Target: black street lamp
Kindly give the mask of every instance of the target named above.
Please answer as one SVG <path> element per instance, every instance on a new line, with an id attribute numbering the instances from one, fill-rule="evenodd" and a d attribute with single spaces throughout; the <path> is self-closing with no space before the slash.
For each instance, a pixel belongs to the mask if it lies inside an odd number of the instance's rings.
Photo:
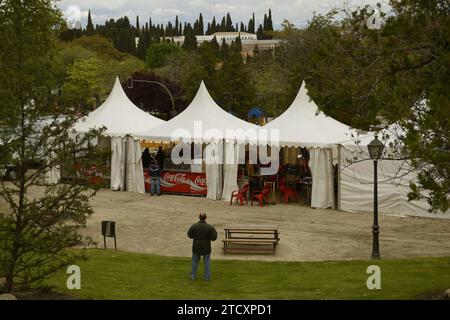
<path id="1" fill-rule="evenodd" d="M 174 117 L 177 115 L 175 105 L 174 99 L 172 94 L 168 88 L 162 83 L 157 81 L 143 80 L 134 79 L 130 77 L 127 80 L 127 86 L 129 89 L 133 89 L 133 83 L 136 82 L 141 83 L 156 84 L 160 86 L 167 92 L 170 97 L 172 105 L 172 117 Z"/>
<path id="2" fill-rule="evenodd" d="M 374 140 L 370 142 L 368 146 L 369 154 L 374 163 L 374 221 L 372 229 L 373 235 L 373 242 L 372 259 L 380 259 L 379 240 L 379 235 L 378 214 L 378 184 L 377 169 L 378 161 L 381 157 L 383 153 L 384 148 L 384 144 L 378 139 L 378 134 L 376 134 Z"/>

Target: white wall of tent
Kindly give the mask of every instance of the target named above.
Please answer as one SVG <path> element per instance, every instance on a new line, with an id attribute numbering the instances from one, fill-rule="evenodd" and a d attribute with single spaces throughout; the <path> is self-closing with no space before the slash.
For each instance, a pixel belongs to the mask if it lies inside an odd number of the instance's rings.
<path id="1" fill-rule="evenodd" d="M 159 141 L 171 141 L 174 130 L 182 128 L 187 133 L 185 137 L 178 135 L 178 142 L 188 143 L 192 142 L 215 143 L 208 137 L 195 135 L 194 122 L 202 121 L 204 129 L 214 128 L 223 133 L 222 149 L 237 155 L 239 149 L 253 143 L 269 145 L 273 147 L 307 147 L 311 153 L 310 164 L 313 182 L 311 204 L 312 208 L 334 208 L 340 210 L 354 212 L 372 212 L 373 204 L 373 165 L 368 156 L 367 145 L 373 139 L 374 133 L 359 135 L 357 131 L 319 111 L 317 105 L 310 99 L 304 82 L 291 106 L 281 115 L 263 127 L 256 127 L 257 130 L 278 130 L 278 141 L 237 140 L 232 137 L 227 137 L 226 129 L 239 128 L 246 130 L 255 129 L 254 125 L 237 118 L 225 111 L 214 102 L 203 82 L 191 104 L 181 113 L 167 122 L 150 115 L 137 107 L 127 98 L 118 78 L 106 102 L 87 116 L 80 119 L 73 129 L 75 134 L 80 135 L 94 128 L 106 127 L 105 135 L 111 139 L 111 189 L 141 193 L 145 192 L 141 156 L 140 139 Z M 409 168 L 408 161 L 379 160 L 379 182 L 378 189 L 380 213 L 407 216 L 432 217 L 450 219 L 450 212 L 436 214 L 428 212 L 429 206 L 425 200 L 415 201 L 408 201 L 409 183 L 417 178 L 417 174 Z M 235 165 L 207 165 L 206 170 L 208 194 L 207 198 L 213 200 L 229 200 L 232 190 L 238 189 L 237 182 L 237 161 Z M 337 208 L 334 201 L 333 167 L 338 164 L 338 183 Z M 46 182 L 56 183 L 59 177 L 58 173 L 52 172 Z M 388 130 L 392 136 L 392 130 L 400 130 L 392 125 Z"/>

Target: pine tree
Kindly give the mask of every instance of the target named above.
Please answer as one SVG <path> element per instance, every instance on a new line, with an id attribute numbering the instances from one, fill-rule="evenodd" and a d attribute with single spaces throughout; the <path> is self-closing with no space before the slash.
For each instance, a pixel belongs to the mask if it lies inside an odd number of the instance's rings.
<path id="1" fill-rule="evenodd" d="M 137 14 L 136 21 L 136 29 L 139 33 L 140 32 L 140 28 L 139 17 Z"/>
<path id="2" fill-rule="evenodd" d="M 91 11 L 89 10 L 88 16 L 88 20 L 86 29 L 86 33 L 88 36 L 93 35 L 95 31 L 91 16 Z"/>

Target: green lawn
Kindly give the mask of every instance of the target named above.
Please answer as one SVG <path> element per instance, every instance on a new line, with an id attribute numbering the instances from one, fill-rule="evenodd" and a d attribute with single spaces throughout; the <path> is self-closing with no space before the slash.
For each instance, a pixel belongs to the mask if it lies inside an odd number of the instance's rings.
<path id="1" fill-rule="evenodd" d="M 190 268 L 190 258 L 175 258 L 101 250 L 87 250 L 88 261 L 80 263 L 81 271 L 81 290 L 68 290 L 65 285 L 68 275 L 62 271 L 46 281 L 42 284 L 56 287 L 56 291 L 90 299 L 414 299 L 427 292 L 443 292 L 450 287 L 450 257 L 442 258 L 424 258 L 405 260 L 357 261 L 345 262 L 273 262 L 217 260 L 212 261 L 213 281 L 207 282 L 201 280 L 191 281 L 188 276 Z M 368 266 L 373 264 L 380 265 L 382 274 L 382 290 L 373 291 L 367 290 L 366 281 L 369 276 L 366 272 Z"/>

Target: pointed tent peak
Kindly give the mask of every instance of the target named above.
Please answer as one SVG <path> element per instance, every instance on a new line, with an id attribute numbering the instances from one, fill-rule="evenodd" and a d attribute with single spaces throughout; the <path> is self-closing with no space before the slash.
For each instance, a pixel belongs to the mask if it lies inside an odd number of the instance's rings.
<path id="1" fill-rule="evenodd" d="M 299 90 L 297 95 L 292 104 L 288 110 L 292 110 L 296 112 L 302 112 L 302 114 L 307 115 L 317 115 L 318 113 L 318 107 L 310 97 L 308 91 L 306 87 L 306 83 L 307 82 L 303 81 L 300 89 Z"/>
<path id="2" fill-rule="evenodd" d="M 118 76 L 116 76 L 115 82 L 113 88 L 113 90 L 111 91 L 113 91 L 120 88 L 123 92 L 123 90 L 120 80 Z"/>
<path id="3" fill-rule="evenodd" d="M 110 93 L 110 94 L 105 102 L 105 104 L 108 100 L 113 99 L 122 99 L 124 103 L 128 104 L 132 104 L 134 107 L 134 104 L 130 101 L 123 88 L 119 78 L 120 77 L 116 76 L 116 79 L 113 87 Z"/>
<path id="4" fill-rule="evenodd" d="M 204 101 L 213 102 L 217 105 L 212 97 L 209 92 L 203 80 L 202 80 L 198 90 L 190 106 L 195 105 L 193 106 L 198 105 L 199 100 L 200 101 Z"/>

